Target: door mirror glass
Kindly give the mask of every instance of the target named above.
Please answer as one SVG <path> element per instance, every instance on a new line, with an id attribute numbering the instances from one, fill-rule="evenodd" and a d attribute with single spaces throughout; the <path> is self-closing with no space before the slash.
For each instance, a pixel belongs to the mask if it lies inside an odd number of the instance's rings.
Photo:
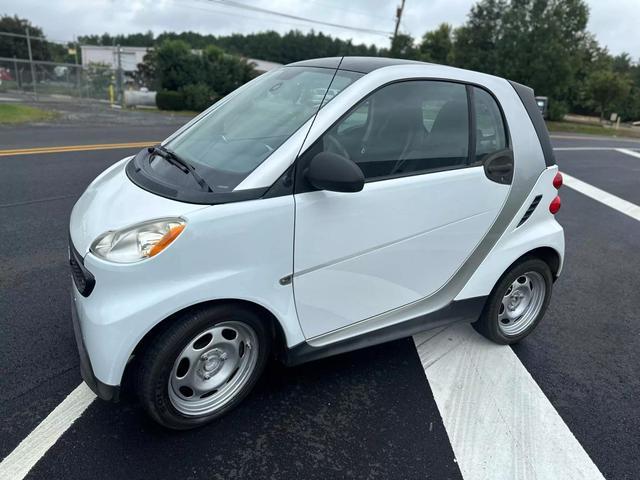
<path id="1" fill-rule="evenodd" d="M 362 190 L 364 185 L 364 176 L 362 170 L 351 160 L 341 155 L 330 152 L 321 152 L 314 157 L 311 161 L 305 175 L 306 180 L 316 189 L 340 192 L 357 192 Z"/>

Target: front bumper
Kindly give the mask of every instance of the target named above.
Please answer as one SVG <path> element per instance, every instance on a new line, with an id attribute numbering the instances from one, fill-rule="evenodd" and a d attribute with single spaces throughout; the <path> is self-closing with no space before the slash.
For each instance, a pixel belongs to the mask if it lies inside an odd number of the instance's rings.
<path id="1" fill-rule="evenodd" d="M 120 387 L 105 384 L 96 378 L 91 363 L 90 359 L 85 347 L 83 336 L 77 311 L 76 300 L 72 292 L 71 299 L 71 309 L 73 325 L 76 340 L 80 359 L 80 365 L 81 375 L 84 381 L 97 396 L 104 400 L 117 402 L 119 399 Z"/>

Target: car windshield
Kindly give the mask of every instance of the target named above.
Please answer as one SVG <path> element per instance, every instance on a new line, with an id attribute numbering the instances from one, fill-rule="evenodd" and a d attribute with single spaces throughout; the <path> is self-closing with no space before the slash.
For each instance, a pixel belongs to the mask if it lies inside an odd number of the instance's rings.
<path id="1" fill-rule="evenodd" d="M 357 73 L 323 68 L 299 67 L 285 67 L 256 78 L 240 93 L 214 109 L 204 117 L 168 142 L 164 146 L 190 165 L 202 177 L 215 193 L 230 192 L 273 152 L 316 113 L 324 99 L 324 105 L 362 75 Z M 150 173 L 155 177 L 178 188 L 200 188 L 193 176 L 180 174 L 180 170 L 158 154 L 149 161 Z"/>

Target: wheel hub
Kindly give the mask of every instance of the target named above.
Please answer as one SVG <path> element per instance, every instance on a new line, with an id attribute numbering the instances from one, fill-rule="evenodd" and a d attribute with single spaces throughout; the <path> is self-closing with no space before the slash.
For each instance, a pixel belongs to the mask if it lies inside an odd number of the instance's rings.
<path id="1" fill-rule="evenodd" d="M 198 416 L 211 414 L 230 402 L 234 397 L 250 379 L 258 360 L 259 347 L 258 338 L 254 330 L 244 322 L 234 321 L 224 321 L 200 332 L 189 341 L 177 357 L 168 380 L 168 392 L 171 403 L 181 414 L 189 416 Z"/>
<path id="2" fill-rule="evenodd" d="M 201 378 L 207 380 L 219 372 L 223 368 L 225 361 L 228 357 L 227 353 L 218 348 L 214 348 L 202 355 L 200 359 L 200 365 L 198 369 L 198 373 Z"/>
<path id="3" fill-rule="evenodd" d="M 498 320 L 500 329 L 507 335 L 517 335 L 526 329 L 535 319 L 544 302 L 545 292 L 546 289 L 543 277 L 537 272 L 527 272 L 514 280 L 505 293 L 498 314 Z"/>

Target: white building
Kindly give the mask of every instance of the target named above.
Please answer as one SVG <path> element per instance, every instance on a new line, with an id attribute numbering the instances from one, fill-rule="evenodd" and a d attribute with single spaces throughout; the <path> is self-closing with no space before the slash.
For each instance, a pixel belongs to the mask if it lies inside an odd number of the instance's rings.
<path id="1" fill-rule="evenodd" d="M 81 51 L 82 63 L 83 67 L 87 67 L 91 63 L 96 63 L 107 64 L 114 70 L 118 68 L 118 56 L 117 47 L 113 46 L 97 46 L 81 45 Z M 126 72 L 132 72 L 136 70 L 138 64 L 143 62 L 144 57 L 150 48 L 144 47 L 134 47 L 120 46 L 120 60 L 122 69 Z"/>
<path id="2" fill-rule="evenodd" d="M 83 67 L 87 67 L 91 63 L 100 63 L 109 65 L 115 71 L 118 67 L 118 58 L 117 47 L 113 46 L 97 46 L 81 45 L 81 51 L 82 63 Z M 120 58 L 122 69 L 126 72 L 132 72 L 136 70 L 138 64 L 143 62 L 144 57 L 151 48 L 145 47 L 134 47 L 120 46 Z M 281 66 L 281 64 L 262 60 L 247 58 L 247 62 L 252 65 L 257 72 L 261 74 Z"/>

